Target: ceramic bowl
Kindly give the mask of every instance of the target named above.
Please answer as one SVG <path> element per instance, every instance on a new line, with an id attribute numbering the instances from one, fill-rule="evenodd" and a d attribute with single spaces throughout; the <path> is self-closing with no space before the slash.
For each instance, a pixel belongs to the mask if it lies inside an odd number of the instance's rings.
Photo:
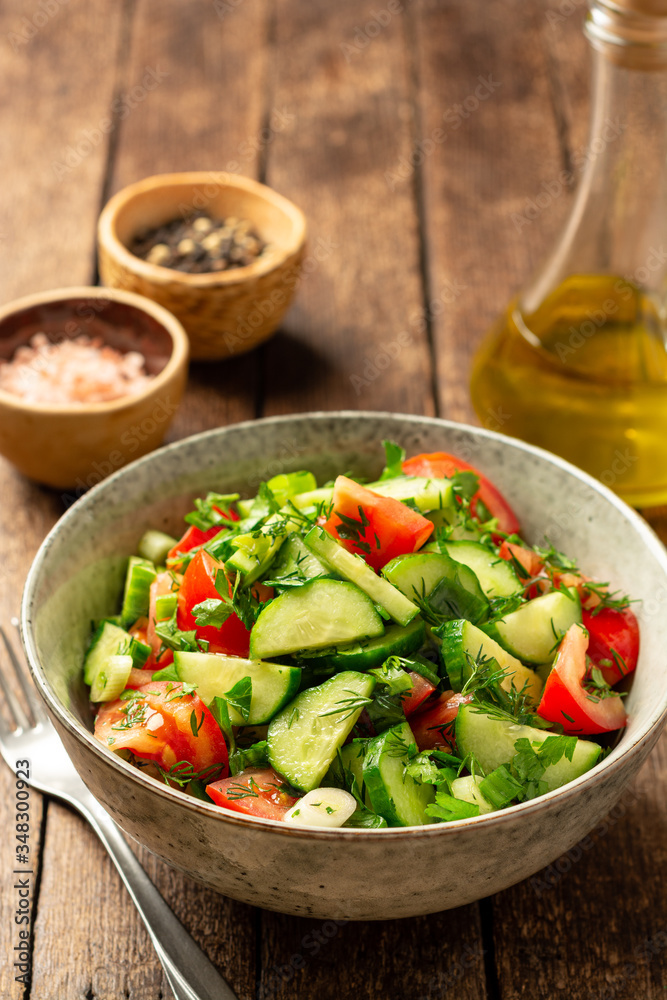
<path id="1" fill-rule="evenodd" d="M 56 488 L 74 488 L 80 492 L 99 482 L 103 477 L 159 446 L 179 405 L 187 377 L 188 340 L 181 325 L 167 310 L 136 294 L 93 287 L 72 287 L 32 295 L 12 302 L 0 308 L 0 358 L 9 360 L 19 346 L 26 344 L 35 333 L 44 332 L 53 340 L 83 336 L 98 337 L 123 353 L 137 350 L 145 356 L 147 372 L 155 377 L 142 391 L 112 401 L 85 404 L 57 405 L 28 401 L 0 389 L 0 453 L 31 479 Z"/>
<path id="2" fill-rule="evenodd" d="M 248 351 L 267 339 L 277 328 L 292 299 L 296 287 L 305 246 L 306 226 L 304 214 L 291 202 L 268 187 L 250 179 L 225 173 L 190 172 L 149 177 L 122 190 L 106 204 L 98 224 L 99 273 L 105 285 L 137 291 L 166 307 L 179 318 L 189 335 L 192 359 L 221 359 Z M 201 209 L 217 219 L 233 216 L 250 221 L 268 247 L 253 264 L 223 272 L 190 274 L 152 264 L 134 255 L 128 248 L 136 235 Z"/>
<path id="3" fill-rule="evenodd" d="M 547 866 L 586 835 L 614 805 L 656 742 L 667 715 L 667 555 L 658 539 L 642 520 L 607 489 L 563 461 L 536 448 L 486 431 L 425 417 L 351 412 L 309 414 L 251 422 L 208 432 L 167 447 L 121 471 L 91 491 L 62 518 L 41 547 L 27 579 L 22 612 L 23 638 L 35 680 L 72 760 L 89 788 L 125 831 L 171 865 L 228 896 L 269 909 L 324 919 L 379 919 L 407 917 L 459 906 L 503 889 Z M 103 749 L 91 734 L 92 718 L 80 672 L 91 620 L 116 610 L 126 560 L 149 525 L 177 533 L 192 497 L 210 489 L 253 495 L 260 481 L 282 471 L 310 468 L 322 482 L 344 469 L 375 478 L 382 467 L 382 438 L 396 439 L 410 452 L 450 450 L 482 469 L 509 497 L 530 540 L 541 541 L 546 533 L 593 575 L 641 599 L 642 651 L 627 705 L 631 721 L 611 754 L 589 773 L 544 797 L 481 817 L 428 827 L 377 830 L 315 830 L 235 815 L 161 785 Z"/>

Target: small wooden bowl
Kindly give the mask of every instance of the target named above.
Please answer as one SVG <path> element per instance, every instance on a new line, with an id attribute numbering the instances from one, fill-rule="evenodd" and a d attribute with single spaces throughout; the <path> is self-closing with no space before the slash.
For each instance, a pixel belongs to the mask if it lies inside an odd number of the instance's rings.
<path id="1" fill-rule="evenodd" d="M 180 320 L 189 335 L 192 359 L 222 359 L 251 350 L 275 332 L 294 295 L 305 246 L 306 224 L 304 215 L 295 205 L 268 187 L 247 178 L 212 172 L 187 172 L 152 176 L 123 189 L 111 199 L 102 212 L 98 227 L 99 268 L 102 280 L 107 286 L 135 291 L 165 306 Z M 136 235 L 201 209 L 215 218 L 234 216 L 251 221 L 267 247 L 253 264 L 221 272 L 189 274 L 143 261 L 128 249 Z"/>
<path id="2" fill-rule="evenodd" d="M 137 294 L 94 287 L 73 287 L 27 296 L 0 308 L 0 359 L 9 360 L 19 346 L 25 345 L 36 332 L 45 332 L 50 339 L 75 338 L 82 335 L 102 338 L 104 342 L 122 352 L 137 350 L 146 358 L 146 372 L 155 376 L 143 390 L 109 402 L 61 405 L 29 401 L 0 389 L 0 453 L 26 476 L 48 486 L 76 491 L 72 499 L 127 463 L 150 452 L 160 444 L 178 408 L 187 378 L 188 339 L 180 323 L 163 308 Z"/>

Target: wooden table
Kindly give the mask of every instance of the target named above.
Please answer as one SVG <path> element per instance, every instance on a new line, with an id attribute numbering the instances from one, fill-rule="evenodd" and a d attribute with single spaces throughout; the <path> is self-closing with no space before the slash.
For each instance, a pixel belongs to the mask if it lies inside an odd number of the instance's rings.
<path id="1" fill-rule="evenodd" d="M 2 104 L 0 112 L 0 300 L 58 286 L 95 282 L 95 218 L 111 192 L 147 174 L 182 169 L 233 169 L 265 181 L 301 205 L 309 218 L 314 262 L 280 334 L 262 350 L 225 364 L 193 364 L 187 398 L 170 434 L 173 438 L 243 419 L 302 410 L 346 407 L 432 414 L 473 421 L 466 384 L 470 357 L 486 327 L 552 240 L 568 208 L 572 190 L 558 180 L 586 139 L 589 57 L 581 32 L 582 0 L 398 0 L 360 3 L 356 0 L 37 0 L 0 7 Z M 140 850 L 143 863 L 180 918 L 242 998 L 284 998 L 528 1000 L 655 1000 L 667 991 L 667 851 L 666 740 L 662 740 L 631 791 L 583 849 L 533 879 L 459 911 L 392 923 L 324 927 L 320 923 L 260 911 L 205 891 Z M 86 825 L 68 809 L 34 795 L 32 846 L 39 855 L 33 914 L 33 977 L 29 989 L 13 981 L 13 850 L 3 837 L 0 937 L 0 996 L 5 1000 L 157 1000 L 171 995 L 151 946 L 109 860 Z M 26 482 L 2 461 L 0 521 L 3 621 L 17 611 L 22 581 L 37 546 L 63 509 L 61 496 Z M 13 776 L 0 767 L 0 830 L 13 826 Z M 398 356 L 387 365 L 387 345 L 399 345 Z"/>

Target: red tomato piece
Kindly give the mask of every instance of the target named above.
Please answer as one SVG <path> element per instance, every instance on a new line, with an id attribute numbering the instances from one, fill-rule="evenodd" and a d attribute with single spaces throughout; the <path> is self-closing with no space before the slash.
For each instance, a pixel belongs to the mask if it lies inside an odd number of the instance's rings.
<path id="1" fill-rule="evenodd" d="M 144 669 L 132 668 L 130 675 L 126 684 L 126 689 L 138 689 L 150 683 L 151 683 L 154 669 Z"/>
<path id="2" fill-rule="evenodd" d="M 396 556 L 415 552 L 422 546 L 433 531 L 434 524 L 396 499 L 384 497 L 343 476 L 338 476 L 334 485 L 332 511 L 323 527 L 349 551 L 361 555 L 370 566 L 377 571 Z M 350 530 L 342 518 L 349 518 L 359 524 L 359 530 Z"/>
<path id="3" fill-rule="evenodd" d="M 587 610 L 582 611 L 583 624 L 589 633 L 588 655 L 600 669 L 606 681 L 613 685 L 635 670 L 638 658 L 640 641 L 638 620 L 630 607 L 622 609 L 603 608 L 595 614 Z"/>
<path id="4" fill-rule="evenodd" d="M 473 694 L 465 695 L 451 691 L 446 691 L 432 704 L 428 706 L 410 719 L 410 725 L 419 750 L 423 751 L 428 749 L 441 748 L 449 751 L 455 744 L 454 725 L 459 706 L 472 700 Z"/>
<path id="5" fill-rule="evenodd" d="M 228 774 L 228 752 L 224 737 L 214 717 L 196 693 L 183 694 L 183 684 L 152 681 L 137 690 L 135 697 L 127 700 L 118 699 L 101 707 L 95 722 L 95 737 L 112 750 L 129 749 L 141 760 L 154 762 L 166 771 L 181 761 L 191 765 L 195 773 L 220 770 L 223 775 Z"/>
<path id="6" fill-rule="evenodd" d="M 422 705 L 425 700 L 432 695 L 436 688 L 431 682 L 421 675 L 415 672 L 408 672 L 412 682 L 412 689 L 406 693 L 402 700 L 402 706 L 406 717 L 413 715 Z"/>
<path id="7" fill-rule="evenodd" d="M 249 768 L 235 776 L 215 781 L 207 786 L 206 791 L 216 804 L 234 811 L 266 819 L 283 820 L 285 813 L 296 803 L 297 798 L 284 790 L 285 782 L 273 769 Z"/>
<path id="8" fill-rule="evenodd" d="M 203 545 L 217 535 L 226 525 L 221 523 L 205 530 L 200 529 L 194 525 L 189 525 L 182 537 L 172 548 L 169 552 L 167 558 L 174 559 L 183 554 L 188 552 L 193 548 Z M 223 517 L 232 522 L 240 520 L 239 516 L 234 510 L 224 511 L 214 507 Z"/>
<path id="9" fill-rule="evenodd" d="M 576 735 L 589 735 L 618 730 L 627 724 L 627 717 L 622 699 L 615 695 L 596 700 L 586 690 L 584 686 L 587 667 L 586 658 L 588 639 L 585 631 L 577 625 L 572 625 L 562 640 L 557 657 L 547 680 L 537 712 L 544 719 L 562 725 L 565 733 Z"/>
<path id="10" fill-rule="evenodd" d="M 544 563 L 537 553 L 521 545 L 502 540 L 499 551 L 499 556 L 512 564 L 521 581 L 526 581 L 538 577 L 544 571 Z M 526 589 L 526 596 L 531 599 L 550 589 L 550 583 L 546 575 L 544 580 L 538 580 Z M 522 567 L 523 574 L 517 568 L 517 563 Z"/>
<path id="11" fill-rule="evenodd" d="M 196 630 L 197 637 L 210 642 L 210 651 L 248 658 L 250 633 L 235 613 L 229 616 L 220 628 L 213 626 L 197 626 L 192 611 L 193 607 L 207 599 L 221 599 L 215 585 L 217 573 L 222 569 L 222 563 L 217 560 L 204 549 L 200 549 L 191 561 L 184 574 L 178 596 L 177 626 L 183 631 Z"/>
<path id="12" fill-rule="evenodd" d="M 479 488 L 471 502 L 471 511 L 475 517 L 477 501 L 481 501 L 492 516 L 498 518 L 498 529 L 507 534 L 519 534 L 520 528 L 518 520 L 511 507 L 499 490 L 493 485 L 489 479 L 468 463 L 448 453 L 438 452 L 427 454 L 421 454 L 403 462 L 402 468 L 405 474 L 414 476 L 438 478 L 450 478 L 457 472 L 471 471 L 479 477 Z"/>

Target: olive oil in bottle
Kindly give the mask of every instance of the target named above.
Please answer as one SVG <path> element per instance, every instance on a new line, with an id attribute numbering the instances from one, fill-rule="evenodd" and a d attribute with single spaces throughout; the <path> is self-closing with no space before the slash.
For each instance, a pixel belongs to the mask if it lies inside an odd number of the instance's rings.
<path id="1" fill-rule="evenodd" d="M 559 454 L 595 476 L 636 507 L 667 503 L 667 0 L 590 0 L 585 30 L 594 55 L 592 114 L 589 141 L 584 168 L 565 229 L 540 270 L 510 305 L 480 347 L 473 366 L 471 395 L 481 421 Z"/>
<path id="2" fill-rule="evenodd" d="M 562 455 L 611 487 L 636 506 L 667 502 L 667 354 L 658 303 L 633 284 L 621 278 L 591 275 L 574 275 L 552 291 L 533 314 L 523 313 L 518 300 L 513 302 L 483 344 L 474 365 L 471 388 L 473 402 L 480 417 L 492 412 L 503 431 Z"/>

